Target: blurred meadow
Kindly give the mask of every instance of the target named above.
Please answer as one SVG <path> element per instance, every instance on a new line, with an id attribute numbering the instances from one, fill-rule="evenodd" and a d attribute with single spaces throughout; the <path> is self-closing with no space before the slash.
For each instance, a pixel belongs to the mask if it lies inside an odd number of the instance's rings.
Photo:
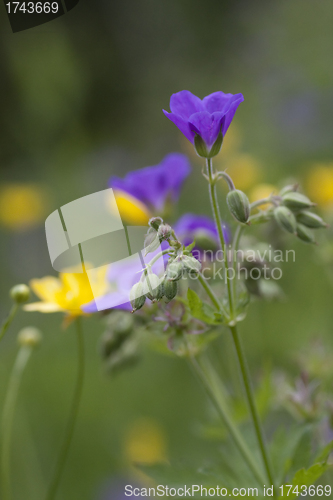
<path id="1" fill-rule="evenodd" d="M 170 222 L 187 212 L 210 215 L 208 192 L 201 176 L 202 161 L 177 129 L 163 115 L 172 93 L 187 89 L 201 97 L 218 90 L 243 94 L 245 99 L 234 119 L 215 164 L 228 170 L 238 187 L 246 192 L 252 201 L 279 188 L 284 181 L 300 182 L 303 191 L 318 204 L 318 211 L 332 226 L 318 236 L 318 247 L 307 246 L 283 235 L 283 248 L 295 248 L 296 262 L 282 263 L 284 300 L 267 302 L 254 299 L 245 323 L 239 325 L 254 380 L 259 380 L 263 370 L 287 373 L 291 381 L 300 375 L 299 353 L 311 353 L 314 340 L 323 344 L 325 353 L 333 353 L 333 249 L 332 245 L 333 201 L 333 3 L 329 0 L 267 0 L 230 2 L 225 0 L 93 1 L 81 0 L 76 8 L 51 23 L 12 35 L 3 5 L 1 9 L 0 82 L 0 224 L 1 240 L 0 320 L 6 316 L 11 305 L 9 290 L 13 285 L 56 273 L 51 265 L 46 244 L 44 222 L 47 216 L 61 205 L 107 187 L 111 175 L 123 176 L 129 171 L 159 163 L 167 153 L 177 151 L 189 155 L 192 168 Z M 100 338 L 106 326 L 98 314 L 83 319 L 87 365 L 83 397 L 77 426 L 58 497 L 64 500 L 122 500 L 122 484 L 140 484 L 143 473 L 134 468 L 133 462 L 153 463 L 172 459 L 200 461 L 216 453 L 216 441 L 203 439 L 201 428 L 214 411 L 184 361 L 143 346 L 138 364 L 117 374 L 107 374 L 100 357 Z M 17 353 L 17 333 L 26 325 L 39 327 L 44 337 L 39 348 L 34 352 L 24 374 L 14 423 L 12 457 L 14 500 L 43 498 L 63 433 L 76 373 L 74 324 L 64 330 L 61 313 L 47 315 L 21 311 L 15 319 L 0 346 L 0 401 L 2 406 L 11 368 Z M 229 353 L 233 350 L 227 330 L 215 342 L 211 350 L 221 353 L 216 365 L 226 381 L 238 375 Z M 227 191 L 220 186 L 222 215 L 228 223 L 231 218 L 222 201 Z"/>

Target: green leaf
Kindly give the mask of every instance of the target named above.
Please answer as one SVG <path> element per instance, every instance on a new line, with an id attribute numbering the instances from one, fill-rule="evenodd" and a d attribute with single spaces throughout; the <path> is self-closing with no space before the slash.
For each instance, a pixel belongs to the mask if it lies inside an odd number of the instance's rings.
<path id="1" fill-rule="evenodd" d="M 320 478 L 329 467 L 329 465 L 325 462 L 317 463 L 313 465 L 308 469 L 302 469 L 297 472 L 296 473 L 293 479 L 293 486 L 309 485 L 314 484 L 316 480 Z"/>
<path id="2" fill-rule="evenodd" d="M 198 296 L 193 290 L 189 288 L 187 293 L 187 297 L 189 306 L 192 316 L 208 324 L 213 325 L 221 324 L 221 320 L 216 319 L 215 311 L 212 307 L 207 304 L 202 302 L 202 301 Z"/>
<path id="3" fill-rule="evenodd" d="M 322 462 L 327 463 L 329 456 L 333 450 L 333 439 L 329 444 L 325 446 L 322 450 L 317 456 L 315 462 Z"/>
<path id="4" fill-rule="evenodd" d="M 195 245 L 195 239 L 191 244 L 187 245 L 184 250 L 184 254 L 185 252 L 187 253 L 191 253 L 191 252 Z"/>

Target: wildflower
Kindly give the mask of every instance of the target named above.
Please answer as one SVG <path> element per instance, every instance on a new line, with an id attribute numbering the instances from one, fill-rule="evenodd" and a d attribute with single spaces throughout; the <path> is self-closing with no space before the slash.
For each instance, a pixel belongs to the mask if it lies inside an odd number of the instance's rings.
<path id="1" fill-rule="evenodd" d="M 13 184 L 4 185 L 0 191 L 0 223 L 9 228 L 18 231 L 28 229 L 41 223 L 44 219 L 46 213 L 47 203 L 47 198 L 46 194 L 42 188 L 36 185 L 30 184 Z"/>
<path id="2" fill-rule="evenodd" d="M 175 203 L 178 199 L 183 182 L 190 173 L 190 165 L 186 156 L 178 153 L 171 153 L 164 158 L 158 165 L 146 167 L 129 173 L 122 179 L 115 176 L 111 177 L 109 185 L 114 191 L 118 208 L 123 221 L 132 224 L 141 225 L 145 225 L 154 214 L 163 214 L 168 211 L 170 204 Z"/>
<path id="3" fill-rule="evenodd" d="M 171 114 L 164 110 L 164 114 L 174 123 L 192 144 L 196 146 L 197 151 L 200 156 L 213 156 L 218 153 L 222 144 L 222 140 L 228 129 L 239 105 L 244 99 L 242 94 L 226 94 L 220 91 L 206 96 L 203 100 L 186 90 L 171 95 L 170 102 Z"/>
<path id="4" fill-rule="evenodd" d="M 157 421 L 144 418 L 145 419 L 140 419 L 133 423 L 127 431 L 125 436 L 124 449 L 124 453 L 127 460 L 131 463 L 153 464 L 158 463 L 165 462 L 167 453 L 167 441 L 164 429 L 159 424 Z"/>
<path id="5" fill-rule="evenodd" d="M 94 300 L 98 289 L 101 296 L 106 289 L 105 270 L 93 270 L 88 273 L 95 272 L 94 289 L 94 295 L 86 272 L 81 273 L 74 269 L 67 272 L 60 273 L 58 278 L 49 276 L 39 279 L 33 279 L 30 283 L 30 287 L 41 300 L 40 302 L 31 303 L 24 306 L 24 309 L 28 311 L 37 311 L 45 313 L 60 312 L 64 312 L 70 317 L 75 317 L 84 314 L 82 306 Z"/>
<path id="6" fill-rule="evenodd" d="M 312 200 L 319 205 L 325 208 L 333 205 L 333 163 L 319 163 L 314 165 L 312 170 L 309 172 L 306 185 L 307 189 L 307 193 Z"/>
<path id="7" fill-rule="evenodd" d="M 184 215 L 178 220 L 174 226 L 174 231 L 181 242 L 186 246 L 195 241 L 195 248 L 204 250 L 206 249 L 210 249 L 214 250 L 218 248 L 218 235 L 215 223 L 212 219 L 206 216 L 198 215 L 189 213 Z M 225 226 L 224 226 L 225 233 L 229 232 Z M 228 242 L 230 239 L 228 236 Z"/>

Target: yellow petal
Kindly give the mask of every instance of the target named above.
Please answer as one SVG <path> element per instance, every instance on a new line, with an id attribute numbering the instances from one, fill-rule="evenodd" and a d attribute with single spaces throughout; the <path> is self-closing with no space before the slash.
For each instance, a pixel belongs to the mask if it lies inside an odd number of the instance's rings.
<path id="1" fill-rule="evenodd" d="M 147 207 L 140 201 L 126 192 L 119 190 L 115 190 L 114 192 L 118 209 L 121 217 L 124 222 L 135 225 L 146 225 L 150 219 L 151 215 Z"/>
<path id="2" fill-rule="evenodd" d="M 60 280 L 51 276 L 47 276 L 41 279 L 34 279 L 30 281 L 30 285 L 32 289 L 37 296 L 44 301 L 49 302 L 56 302 L 55 297 L 56 295 L 62 287 Z"/>
<path id="3" fill-rule="evenodd" d="M 45 313 L 51 313 L 63 311 L 63 309 L 58 305 L 54 303 L 44 302 L 38 302 L 34 303 L 31 303 L 24 306 L 23 305 L 23 310 L 31 312 L 35 311 Z"/>

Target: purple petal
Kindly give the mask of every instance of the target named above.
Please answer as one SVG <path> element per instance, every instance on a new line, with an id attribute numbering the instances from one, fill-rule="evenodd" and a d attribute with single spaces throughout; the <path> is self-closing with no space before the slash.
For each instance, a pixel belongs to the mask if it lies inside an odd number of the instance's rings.
<path id="1" fill-rule="evenodd" d="M 168 199 L 175 201 L 178 199 L 182 185 L 185 179 L 189 175 L 191 168 L 189 162 L 186 156 L 179 153 L 170 153 L 158 165 L 147 167 L 128 173 L 123 179 L 113 176 L 110 180 L 110 185 L 113 189 L 120 190 L 128 193 L 139 200 L 147 206 L 157 212 L 162 211 Z"/>
<path id="2" fill-rule="evenodd" d="M 169 118 L 178 128 L 185 136 L 189 141 L 193 143 L 195 134 L 191 131 L 188 121 L 177 114 L 169 113 L 167 111 L 163 110 L 163 112 L 167 118 Z"/>
<path id="3" fill-rule="evenodd" d="M 225 135 L 232 121 L 236 111 L 240 103 L 244 101 L 244 98 L 242 94 L 236 94 L 233 100 L 230 104 L 230 106 L 228 110 L 225 114 L 225 120 L 222 126 L 222 132 L 223 136 Z"/>
<path id="4" fill-rule="evenodd" d="M 214 144 L 221 130 L 222 122 L 225 115 L 221 112 L 217 112 L 213 114 L 208 113 L 207 111 L 203 111 L 195 114 L 191 116 L 189 121 L 191 129 L 201 137 L 209 148 Z"/>
<path id="5" fill-rule="evenodd" d="M 174 94 L 173 93 L 170 99 L 170 109 L 172 113 L 178 115 L 182 118 L 186 120 L 193 114 L 204 110 L 203 104 L 200 98 L 196 96 L 189 91 L 184 90 Z"/>
<path id="6" fill-rule="evenodd" d="M 213 113 L 219 111 L 223 112 L 227 110 L 230 106 L 230 102 L 234 95 L 230 93 L 226 94 L 221 91 L 217 91 L 207 96 L 203 99 L 203 103 L 206 111 L 212 114 Z"/>

